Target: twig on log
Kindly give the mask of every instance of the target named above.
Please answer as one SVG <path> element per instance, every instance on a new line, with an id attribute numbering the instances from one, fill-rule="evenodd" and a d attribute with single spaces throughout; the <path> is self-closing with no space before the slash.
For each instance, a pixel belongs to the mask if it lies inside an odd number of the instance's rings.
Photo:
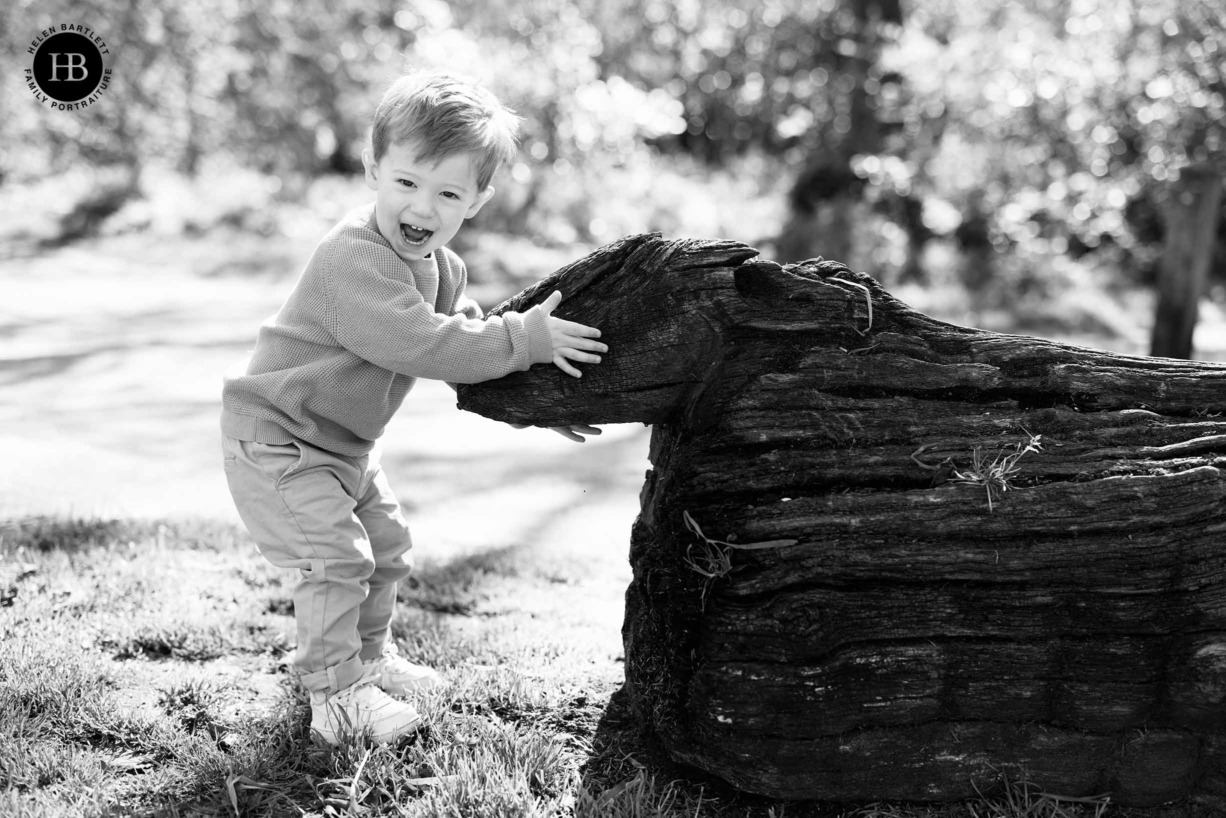
<path id="1" fill-rule="evenodd" d="M 873 324 L 873 309 L 871 293 L 867 286 L 854 282 L 839 278 L 837 274 L 827 280 L 849 285 L 857 288 L 864 293 L 866 300 L 868 325 L 863 331 L 859 330 L 854 330 L 861 336 L 867 335 L 871 331 Z"/>
<path id="2" fill-rule="evenodd" d="M 714 539 L 706 536 L 699 525 L 688 512 L 683 510 L 682 516 L 685 527 L 704 544 L 703 552 L 696 559 L 692 553 L 694 542 L 687 548 L 686 559 L 687 566 L 707 579 L 701 592 L 704 606 L 711 584 L 731 572 L 732 566 L 730 554 L 733 549 L 746 550 L 757 550 L 795 545 L 798 541 L 794 539 L 781 539 L 750 543 L 736 543 Z"/>

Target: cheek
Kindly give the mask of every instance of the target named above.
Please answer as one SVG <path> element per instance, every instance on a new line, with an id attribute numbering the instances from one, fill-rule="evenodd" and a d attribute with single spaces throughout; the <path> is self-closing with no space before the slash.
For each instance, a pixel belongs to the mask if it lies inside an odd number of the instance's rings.
<path id="1" fill-rule="evenodd" d="M 446 221 L 459 223 L 463 221 L 466 214 L 469 208 L 462 203 L 449 203 L 445 205 L 440 205 L 440 211 Z"/>

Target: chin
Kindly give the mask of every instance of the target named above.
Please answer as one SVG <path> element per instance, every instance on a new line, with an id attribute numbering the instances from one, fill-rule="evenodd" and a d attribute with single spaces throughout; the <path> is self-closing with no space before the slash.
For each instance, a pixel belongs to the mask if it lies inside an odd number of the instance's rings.
<path id="1" fill-rule="evenodd" d="M 432 242 L 419 246 L 409 245 L 399 241 L 393 243 L 393 246 L 399 256 L 406 259 L 420 260 L 429 256 L 435 249 Z"/>

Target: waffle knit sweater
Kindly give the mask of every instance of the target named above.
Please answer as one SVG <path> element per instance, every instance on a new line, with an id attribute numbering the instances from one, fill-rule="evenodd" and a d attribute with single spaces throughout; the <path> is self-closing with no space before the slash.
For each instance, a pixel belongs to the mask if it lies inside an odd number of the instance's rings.
<path id="1" fill-rule="evenodd" d="M 466 267 L 456 255 L 445 248 L 420 261 L 403 261 L 378 231 L 373 204 L 353 210 L 323 238 L 282 308 L 261 326 L 253 353 L 244 368 L 226 375 L 223 388 L 222 432 L 236 439 L 286 445 L 297 439 L 335 453 L 355 457 L 369 453 L 418 377 L 456 383 L 476 383 L 552 361 L 552 345 L 546 315 L 538 308 L 483 319 L 480 307 L 465 295 Z"/>

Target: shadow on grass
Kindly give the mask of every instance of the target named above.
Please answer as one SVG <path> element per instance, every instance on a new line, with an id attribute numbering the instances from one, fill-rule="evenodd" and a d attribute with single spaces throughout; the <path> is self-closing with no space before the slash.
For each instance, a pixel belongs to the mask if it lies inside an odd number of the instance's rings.
<path id="1" fill-rule="evenodd" d="M 522 582 L 529 596 L 589 584 L 620 597 L 629 574 L 627 558 L 629 538 L 646 463 L 648 429 L 623 429 L 618 433 L 577 445 L 559 441 L 523 452 L 500 450 L 476 459 L 448 451 L 386 457 L 384 463 L 401 495 L 415 540 L 413 555 L 417 566 L 401 589 L 401 602 L 430 612 L 468 616 L 514 612 L 516 592 L 511 581 Z M 545 430 L 506 431 L 521 448 L 531 434 L 553 437 Z M 505 604 L 490 608 L 486 604 L 493 596 L 506 596 Z M 611 626 L 620 627 L 620 611 Z"/>
<path id="2" fill-rule="evenodd" d="M 125 536 L 137 536 L 147 533 L 148 526 L 112 519 L 82 518 L 60 518 L 38 515 L 0 521 L 0 554 L 13 554 L 25 549 L 45 552 L 53 550 L 76 551 L 109 544 Z"/>
<path id="3" fill-rule="evenodd" d="M 526 550 L 521 546 L 502 546 L 443 562 L 429 561 L 415 567 L 414 571 L 401 585 L 398 596 L 400 602 L 432 613 L 465 616 L 479 615 L 481 604 L 489 599 L 491 591 L 489 586 L 506 578 L 513 578 L 521 575 L 520 563 Z"/>
<path id="4" fill-rule="evenodd" d="M 441 501 L 454 501 L 459 497 L 471 515 L 458 524 L 481 531 L 491 543 L 505 537 L 505 530 L 512 524 L 521 532 L 517 539 L 522 543 L 534 544 L 547 529 L 560 510 L 581 514 L 585 507 L 612 500 L 635 501 L 647 467 L 649 428 L 620 426 L 607 436 L 590 438 L 582 444 L 565 443 L 544 429 L 507 430 L 495 434 L 499 449 L 476 453 L 446 449 L 430 452 L 386 453 L 382 463 L 405 496 L 400 499 L 407 509 L 428 508 Z M 485 516 L 488 500 L 497 494 L 516 498 L 520 501 L 502 505 L 503 517 Z M 535 515 L 535 526 L 524 528 L 519 513 Z M 624 531 L 617 532 L 617 538 L 629 543 L 629 520 Z"/>

